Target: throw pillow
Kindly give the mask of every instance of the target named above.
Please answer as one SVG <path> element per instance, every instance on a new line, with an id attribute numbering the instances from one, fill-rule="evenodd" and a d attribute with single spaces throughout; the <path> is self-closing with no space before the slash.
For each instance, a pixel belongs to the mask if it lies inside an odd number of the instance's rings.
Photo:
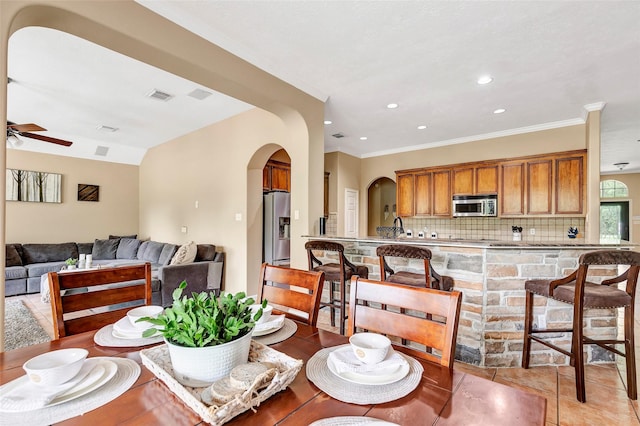
<path id="1" fill-rule="evenodd" d="M 93 260 L 107 260 L 116 259 L 116 255 L 118 246 L 120 239 L 112 239 L 102 240 L 96 239 L 93 246 L 92 250 L 92 254 Z"/>
<path id="2" fill-rule="evenodd" d="M 6 260 L 5 267 L 16 266 L 23 266 L 22 260 L 18 251 L 14 244 L 6 244 Z"/>
<path id="3" fill-rule="evenodd" d="M 131 239 L 137 239 L 137 234 L 135 235 L 129 235 L 123 236 L 109 235 L 109 239 L 124 239 L 122 238 Z"/>
<path id="4" fill-rule="evenodd" d="M 116 255 L 116 259 L 136 259 L 137 252 L 141 242 L 140 240 L 127 238 L 121 238 L 118 245 Z"/>
<path id="5" fill-rule="evenodd" d="M 170 265 L 176 265 L 181 264 L 192 263 L 196 257 L 197 249 L 197 245 L 193 241 L 181 246 L 177 251 L 171 260 Z"/>

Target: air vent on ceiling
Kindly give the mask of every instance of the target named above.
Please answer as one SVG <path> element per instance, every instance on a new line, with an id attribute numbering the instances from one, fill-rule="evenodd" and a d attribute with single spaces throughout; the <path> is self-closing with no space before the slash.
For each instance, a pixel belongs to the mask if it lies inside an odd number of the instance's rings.
<path id="1" fill-rule="evenodd" d="M 192 97 L 199 100 L 203 100 L 208 97 L 212 95 L 212 93 L 208 91 L 197 88 L 188 94 L 188 96 Z"/>
<path id="2" fill-rule="evenodd" d="M 338 138 L 342 138 L 345 136 L 341 133 L 336 133 L 332 135 L 333 137 Z"/>
<path id="3" fill-rule="evenodd" d="M 95 155 L 102 156 L 106 156 L 109 150 L 109 148 L 104 146 L 97 146 L 95 153 Z"/>
<path id="4" fill-rule="evenodd" d="M 110 126 L 102 125 L 101 125 L 97 127 L 98 130 L 106 132 L 115 132 L 119 130 L 118 128 Z"/>
<path id="5" fill-rule="evenodd" d="M 148 96 L 148 97 L 159 100 L 163 101 L 167 101 L 174 97 L 173 96 L 173 95 L 155 89 L 146 95 Z"/>

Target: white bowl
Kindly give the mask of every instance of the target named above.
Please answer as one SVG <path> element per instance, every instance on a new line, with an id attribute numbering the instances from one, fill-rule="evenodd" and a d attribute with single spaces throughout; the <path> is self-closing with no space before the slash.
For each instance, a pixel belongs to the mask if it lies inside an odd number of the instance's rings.
<path id="1" fill-rule="evenodd" d="M 267 305 L 264 309 L 263 307 L 263 312 L 261 318 L 256 322 L 257 324 L 262 323 L 269 321 L 273 310 L 273 308 L 271 305 Z M 255 304 L 250 306 L 252 313 L 252 317 L 256 314 L 261 307 L 261 304 Z"/>
<path id="2" fill-rule="evenodd" d="M 127 317 L 132 325 L 139 330 L 145 330 L 153 326 L 150 322 L 144 321 L 140 322 L 136 322 L 139 318 L 147 317 L 156 318 L 163 312 L 164 308 L 161 306 L 147 305 L 149 306 L 142 306 L 132 309 L 127 312 Z"/>
<path id="3" fill-rule="evenodd" d="M 74 377 L 80 370 L 84 362 L 88 355 L 88 350 L 80 348 L 70 348 L 49 352 L 32 358 L 23 364 L 23 368 L 32 382 L 44 386 L 52 386 L 59 385 L 68 381 Z"/>
<path id="4" fill-rule="evenodd" d="M 367 364 L 375 364 L 381 362 L 386 357 L 392 342 L 385 336 L 375 333 L 358 333 L 351 336 L 349 339 L 350 344 L 356 357 L 361 361 Z"/>

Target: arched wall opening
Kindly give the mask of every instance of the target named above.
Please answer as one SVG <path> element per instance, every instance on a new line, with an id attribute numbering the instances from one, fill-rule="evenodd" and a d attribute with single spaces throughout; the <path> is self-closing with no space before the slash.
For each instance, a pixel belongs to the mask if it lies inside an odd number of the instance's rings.
<path id="1" fill-rule="evenodd" d="M 368 188 L 368 226 L 367 233 L 371 236 L 377 235 L 376 227 L 380 226 L 393 226 L 393 222 L 396 215 L 396 183 L 391 179 L 387 177 L 379 177 Z"/>

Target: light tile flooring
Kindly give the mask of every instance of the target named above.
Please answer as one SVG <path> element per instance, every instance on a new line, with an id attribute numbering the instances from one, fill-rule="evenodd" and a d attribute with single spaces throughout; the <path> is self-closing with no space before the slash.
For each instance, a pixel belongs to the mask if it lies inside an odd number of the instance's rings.
<path id="1" fill-rule="evenodd" d="M 625 384 L 624 359 L 620 359 L 617 365 L 586 366 L 586 381 L 587 403 L 581 404 L 575 399 L 575 385 L 573 368 L 568 366 L 552 367 L 534 367 L 527 370 L 519 368 L 481 368 L 457 362 L 453 368 L 543 396 L 547 399 L 547 425 L 640 425 L 640 404 L 627 398 Z M 15 296 L 23 301 L 46 331 L 53 336 L 52 318 L 49 304 L 42 303 L 38 294 L 23 296 Z M 635 319 L 636 339 L 636 362 L 640 366 L 640 315 Z M 322 310 L 319 316 L 318 327 L 336 331 L 329 323 L 329 314 L 327 310 Z M 640 300 L 636 305 L 636 311 L 640 313 Z"/>

